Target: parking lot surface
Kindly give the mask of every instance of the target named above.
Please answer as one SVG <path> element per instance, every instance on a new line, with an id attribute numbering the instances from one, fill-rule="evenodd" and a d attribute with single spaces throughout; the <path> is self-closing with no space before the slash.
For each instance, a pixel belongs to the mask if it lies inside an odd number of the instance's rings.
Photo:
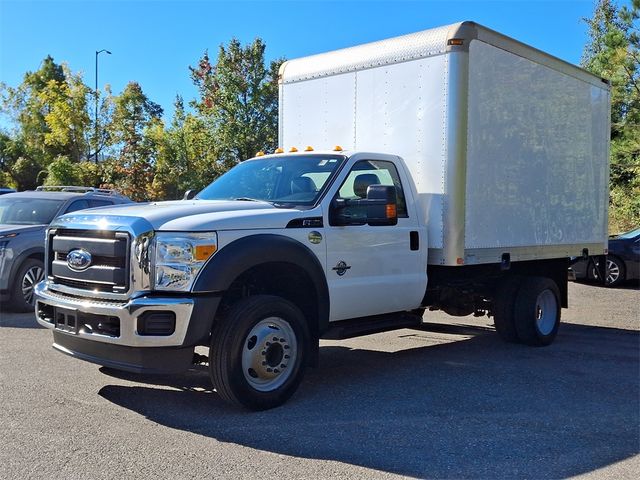
<path id="1" fill-rule="evenodd" d="M 568 478 L 639 478 L 640 462 L 640 292 L 634 288 L 608 289 L 593 285 L 570 284 L 570 309 L 563 311 L 563 322 L 556 342 L 548 348 L 534 348 L 503 343 L 494 332 L 490 318 L 455 318 L 427 311 L 422 330 L 402 330 L 341 341 L 322 341 L 320 368 L 309 370 L 298 393 L 284 407 L 257 413 L 241 411 L 225 405 L 211 389 L 206 372 L 194 370 L 183 376 L 162 377 L 122 374 L 64 356 L 51 348 L 51 332 L 38 327 L 32 315 L 0 313 L 0 478 L 269 478 Z"/>

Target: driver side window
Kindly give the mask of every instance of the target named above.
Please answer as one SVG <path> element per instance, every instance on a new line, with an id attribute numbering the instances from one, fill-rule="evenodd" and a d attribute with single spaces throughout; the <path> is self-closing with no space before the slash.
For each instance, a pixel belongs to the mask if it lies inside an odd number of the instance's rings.
<path id="1" fill-rule="evenodd" d="M 408 218 L 405 198 L 401 182 L 396 168 L 393 163 L 385 161 L 372 161 L 360 161 L 355 164 L 342 185 L 338 192 L 337 198 L 350 199 L 362 199 L 366 198 L 368 186 L 372 185 L 395 186 L 397 198 L 397 209 L 398 217 L 403 218 Z"/>

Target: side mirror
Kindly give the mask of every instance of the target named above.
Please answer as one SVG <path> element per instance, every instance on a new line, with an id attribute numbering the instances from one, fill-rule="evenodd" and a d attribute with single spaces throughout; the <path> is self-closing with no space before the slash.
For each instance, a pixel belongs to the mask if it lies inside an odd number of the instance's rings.
<path id="1" fill-rule="evenodd" d="M 183 200 L 190 200 L 194 198 L 197 193 L 197 191 L 195 190 L 191 190 L 191 189 L 186 191 L 183 197 Z"/>
<path id="2" fill-rule="evenodd" d="M 336 226 L 358 225 L 383 226 L 397 225 L 397 203 L 396 190 L 395 186 L 372 185 L 367 188 L 367 199 L 348 199 L 336 198 L 332 203 L 329 216 L 330 224 Z"/>
<path id="3" fill-rule="evenodd" d="M 371 226 L 376 226 L 397 225 L 397 198 L 395 186 L 370 185 L 367 190 L 367 223 Z"/>

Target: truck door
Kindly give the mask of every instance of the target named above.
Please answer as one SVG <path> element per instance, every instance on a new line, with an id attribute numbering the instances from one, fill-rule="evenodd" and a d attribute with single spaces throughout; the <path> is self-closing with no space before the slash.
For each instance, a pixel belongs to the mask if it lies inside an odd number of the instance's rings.
<path id="1" fill-rule="evenodd" d="M 330 321 L 415 309 L 420 306 L 426 287 L 426 260 L 427 244 L 426 229 L 420 229 L 414 208 L 407 208 L 407 200 L 412 201 L 410 191 L 404 188 L 398 170 L 393 162 L 380 160 L 358 160 L 351 167 L 348 172 L 327 197 L 325 212 L 327 259 L 326 272 L 331 301 Z M 332 209 L 335 198 L 353 199 L 366 198 L 368 186 L 373 184 L 395 186 L 397 193 L 398 224 L 393 226 L 371 226 L 364 224 L 357 225 L 337 226 L 332 217 L 335 213 Z M 355 217 L 367 214 L 363 207 L 354 207 L 361 208 L 361 212 L 350 212 Z"/>

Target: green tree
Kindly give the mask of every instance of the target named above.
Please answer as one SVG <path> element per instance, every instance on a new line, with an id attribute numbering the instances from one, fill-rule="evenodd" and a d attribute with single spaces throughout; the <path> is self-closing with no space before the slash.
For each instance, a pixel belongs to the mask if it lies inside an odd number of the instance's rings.
<path id="1" fill-rule="evenodd" d="M 18 189 L 33 188 L 47 175 L 47 166 L 62 156 L 73 162 L 78 162 L 88 157 L 91 120 L 88 111 L 88 102 L 92 91 L 83 83 L 81 75 L 73 73 L 67 66 L 56 64 L 52 57 L 48 56 L 42 62 L 38 71 L 26 73 L 21 84 L 14 88 L 2 85 L 0 89 L 2 96 L 2 110 L 13 120 L 15 128 L 8 136 L 11 140 L 10 144 L 3 140 L 3 159 L 0 166 L 5 176 L 10 175 Z M 11 144 L 12 148 L 4 148 Z"/>
<path id="2" fill-rule="evenodd" d="M 47 127 L 44 136 L 45 145 L 52 146 L 61 150 L 74 162 L 78 162 L 90 156 L 89 137 L 92 123 L 88 111 L 88 102 L 91 91 L 83 82 L 81 76 L 70 72 L 68 68 L 64 68 L 65 72 L 65 81 L 50 80 L 37 95 L 43 104 L 50 106 L 44 116 Z"/>
<path id="3" fill-rule="evenodd" d="M 44 182 L 45 185 L 81 185 L 82 183 L 80 179 L 79 170 L 76 165 L 64 156 L 59 156 L 47 166 L 47 176 Z"/>
<path id="4" fill-rule="evenodd" d="M 57 146 L 46 145 L 45 137 L 50 131 L 45 118 L 50 112 L 52 107 L 50 102 L 42 98 L 41 94 L 54 83 L 61 84 L 66 81 L 63 67 L 55 62 L 51 56 L 47 56 L 42 62 L 40 68 L 34 72 L 27 72 L 24 76 L 23 82 L 16 88 L 7 87 L 3 85 L 3 109 L 14 121 L 17 126 L 17 134 L 25 146 L 25 155 L 40 163 L 47 163 L 60 154 L 65 153 Z"/>
<path id="5" fill-rule="evenodd" d="M 191 189 L 200 190 L 221 173 L 220 165 L 217 158 L 216 144 L 213 131 L 205 117 L 185 112 L 183 97 L 177 96 L 174 106 L 174 114 L 171 124 L 164 133 L 161 152 L 157 159 L 153 184 L 153 198 L 172 199 L 180 198 L 186 190 Z"/>
<path id="6" fill-rule="evenodd" d="M 228 46 L 220 45 L 217 61 L 213 66 L 206 51 L 196 67 L 190 67 L 192 80 L 199 90 L 200 98 L 194 104 L 197 110 L 211 126 L 215 139 L 220 162 L 215 168 L 220 173 L 239 162 L 254 155 L 258 150 L 271 150 L 277 145 L 278 97 L 278 69 L 283 60 L 276 60 L 266 65 L 264 56 L 265 44 L 258 38 L 244 48 L 237 39 L 232 39 Z"/>
<path id="7" fill-rule="evenodd" d="M 148 196 L 148 191 L 153 179 L 153 170 L 159 148 L 157 132 L 158 128 L 162 128 L 162 108 L 147 98 L 139 84 L 131 81 L 125 88 L 121 95 L 115 97 L 113 115 L 111 123 L 108 127 L 111 141 L 118 151 L 117 159 L 118 163 L 114 170 L 114 174 L 110 180 L 125 194 L 135 200 L 146 200 Z"/>
<path id="8" fill-rule="evenodd" d="M 25 153 L 25 146 L 21 141 L 13 138 L 9 135 L 3 132 L 0 132 L 0 183 L 4 186 L 9 186 L 16 187 L 20 186 L 12 174 L 14 166 L 19 159 L 24 157 Z"/>
<path id="9" fill-rule="evenodd" d="M 589 27 L 589 41 L 584 50 L 582 62 L 583 67 L 598 75 L 611 80 L 611 156 L 610 231 L 623 231 L 640 225 L 640 35 L 638 22 L 640 15 L 640 0 L 632 0 L 630 5 L 619 7 L 611 0 L 598 0 L 592 19 L 584 19 Z"/>

